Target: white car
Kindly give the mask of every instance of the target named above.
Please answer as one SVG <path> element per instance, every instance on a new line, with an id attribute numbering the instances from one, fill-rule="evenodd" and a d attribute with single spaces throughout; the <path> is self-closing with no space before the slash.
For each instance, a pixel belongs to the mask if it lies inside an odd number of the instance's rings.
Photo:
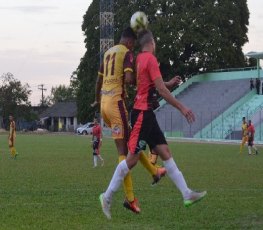
<path id="1" fill-rule="evenodd" d="M 78 128 L 77 128 L 76 132 L 77 130 L 77 134 L 85 135 L 92 134 L 92 129 L 94 125 L 94 123 L 90 122 L 89 122 L 84 125 Z"/>

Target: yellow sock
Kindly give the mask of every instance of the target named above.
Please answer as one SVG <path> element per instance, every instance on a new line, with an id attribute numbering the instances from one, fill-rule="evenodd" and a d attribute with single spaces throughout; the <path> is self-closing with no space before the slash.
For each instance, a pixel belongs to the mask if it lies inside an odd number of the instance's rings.
<path id="1" fill-rule="evenodd" d="M 154 154 L 153 155 L 150 151 L 148 155 L 149 157 L 149 161 L 154 165 L 156 165 L 157 161 L 158 155 Z"/>
<path id="2" fill-rule="evenodd" d="M 16 149 L 14 147 L 10 147 L 10 151 L 11 157 L 15 157 L 16 153 Z"/>
<path id="3" fill-rule="evenodd" d="M 156 175 L 157 173 L 157 168 L 154 166 L 152 164 L 147 157 L 143 151 L 140 154 L 140 155 L 139 159 L 142 165 L 149 171 L 151 175 Z"/>
<path id="4" fill-rule="evenodd" d="M 134 199 L 133 185 L 132 182 L 131 173 L 129 172 L 125 177 L 123 182 L 124 188 L 124 190 L 126 197 L 129 202 L 132 202 Z M 119 162 L 123 161 L 125 158 L 126 160 L 126 156 L 122 155 L 120 155 L 119 158 Z"/>
<path id="5" fill-rule="evenodd" d="M 242 154 L 243 150 L 243 146 L 245 145 L 241 144 L 240 147 L 240 154 Z"/>

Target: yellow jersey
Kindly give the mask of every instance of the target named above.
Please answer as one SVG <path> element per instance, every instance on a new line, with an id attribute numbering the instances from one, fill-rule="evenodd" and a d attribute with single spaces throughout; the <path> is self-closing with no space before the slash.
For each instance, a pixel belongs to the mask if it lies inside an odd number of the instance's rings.
<path id="1" fill-rule="evenodd" d="M 117 100 L 123 99 L 127 96 L 125 86 L 124 77 L 124 73 L 127 71 L 133 72 L 134 68 L 133 53 L 124 45 L 120 44 L 114 46 L 105 52 L 103 60 L 98 75 L 103 78 L 101 92 L 101 101 L 106 100 L 110 98 L 113 98 Z"/>
<path id="2" fill-rule="evenodd" d="M 15 121 L 11 121 L 10 124 L 10 128 L 9 137 L 11 138 L 15 138 L 16 136 L 16 132 Z"/>
<path id="3" fill-rule="evenodd" d="M 246 122 L 244 123 L 242 123 L 242 134 L 243 136 L 247 136 L 247 132 L 248 126 Z"/>

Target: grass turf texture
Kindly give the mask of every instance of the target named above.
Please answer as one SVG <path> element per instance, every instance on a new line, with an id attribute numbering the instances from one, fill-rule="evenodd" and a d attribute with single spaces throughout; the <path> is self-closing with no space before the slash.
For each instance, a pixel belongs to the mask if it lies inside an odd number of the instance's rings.
<path id="1" fill-rule="evenodd" d="M 170 142 L 169 145 L 179 166 L 191 188 L 209 191 L 207 196 L 199 203 L 189 208 L 183 207 L 182 197 L 167 176 L 155 187 L 150 186 L 151 182 L 151 177 L 139 163 L 132 172 L 136 196 L 140 199 L 141 213 L 137 215 L 123 208 L 122 204 L 124 197 L 122 188 L 115 194 L 112 209 L 112 220 L 108 221 L 102 212 L 98 198 L 100 193 L 106 189 L 117 163 L 117 154 L 112 140 L 104 138 L 101 151 L 105 161 L 105 166 L 93 169 L 90 137 L 84 136 L 62 135 L 18 135 L 16 145 L 19 155 L 16 161 L 9 158 L 6 135 L 0 135 L 0 229 L 121 229 L 219 229 L 263 229 L 263 166 L 263 149 L 259 149 L 260 154 L 256 156 L 249 156 L 245 153 L 240 157 L 238 145 L 181 143 Z"/>

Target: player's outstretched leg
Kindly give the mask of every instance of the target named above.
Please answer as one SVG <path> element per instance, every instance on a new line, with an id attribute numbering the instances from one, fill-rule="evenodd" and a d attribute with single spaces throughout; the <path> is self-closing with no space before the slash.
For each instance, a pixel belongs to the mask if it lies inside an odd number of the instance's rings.
<path id="1" fill-rule="evenodd" d="M 164 164 L 168 175 L 180 191 L 182 193 L 184 200 L 184 205 L 185 207 L 189 207 L 190 206 L 198 201 L 200 201 L 207 193 L 206 191 L 202 192 L 195 192 L 188 188 L 187 184 L 182 173 L 181 172 L 178 168 L 173 158 L 169 158 L 171 159 L 164 161 Z"/>
<path id="2" fill-rule="evenodd" d="M 193 204 L 201 200 L 205 197 L 207 193 L 206 191 L 200 192 L 191 191 L 188 196 L 184 198 L 184 205 L 185 207 L 189 207 Z"/>
<path id="3" fill-rule="evenodd" d="M 101 195 L 100 193 L 99 199 L 101 204 L 102 210 L 105 215 L 108 219 L 111 219 L 110 206 L 110 201 L 106 200 L 104 197 L 104 193 L 102 193 Z"/>
<path id="4" fill-rule="evenodd" d="M 139 211 L 141 211 L 139 205 L 138 200 L 137 198 L 133 198 L 135 199 L 131 202 L 127 200 L 129 199 L 125 199 L 124 203 L 123 204 L 124 207 L 128 209 L 137 214 L 141 212 Z"/>
<path id="5" fill-rule="evenodd" d="M 156 185 L 161 179 L 163 177 L 166 175 L 166 169 L 163 167 L 159 167 L 161 168 L 157 168 L 157 174 L 155 175 L 153 175 L 153 180 L 152 185 Z"/>

